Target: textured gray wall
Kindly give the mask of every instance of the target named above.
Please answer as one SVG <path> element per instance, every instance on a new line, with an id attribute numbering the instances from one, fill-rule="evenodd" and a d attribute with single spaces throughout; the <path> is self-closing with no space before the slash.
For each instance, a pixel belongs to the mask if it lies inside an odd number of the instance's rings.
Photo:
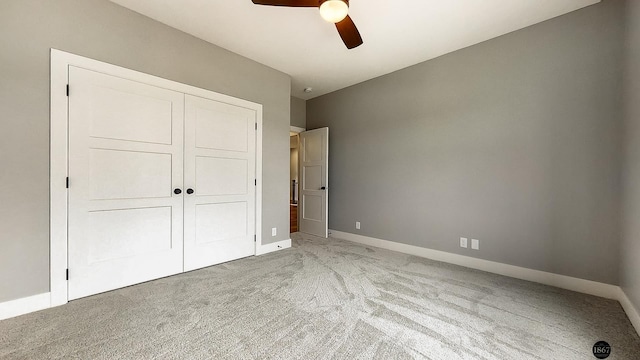
<path id="1" fill-rule="evenodd" d="M 621 286 L 636 308 L 640 311 L 640 1 L 630 0 L 627 3 L 627 31 L 625 53 L 625 143 L 625 148 L 623 173 L 624 192 L 623 190 L 624 208 L 623 234 L 621 248 Z"/>
<path id="2" fill-rule="evenodd" d="M 605 1 L 599 4 L 551 20 L 324 96 L 307 101 L 307 127 L 311 129 L 328 126 L 330 130 L 330 228 L 529 268 L 614 284 L 618 283 L 619 240 L 620 236 L 621 94 L 622 84 L 623 1 Z M 460 236 L 481 239 L 480 251 L 459 248 Z M 355 230 L 355 221 L 362 221 L 362 230 Z"/>
<path id="3" fill-rule="evenodd" d="M 295 97 L 291 97 L 291 126 L 294 126 L 302 128 L 306 128 L 306 101 Z"/>
<path id="4" fill-rule="evenodd" d="M 2 112 L 0 138 L 0 271 L 0 302 L 49 291 L 49 69 L 50 47 L 259 103 L 264 104 L 263 181 L 263 235 L 265 242 L 287 239 L 289 222 L 288 208 L 290 83 L 289 76 L 178 31 L 105 0 L 1 0 L 0 5 L 0 106 Z M 279 237 L 271 237 L 270 227 L 278 227 Z"/>

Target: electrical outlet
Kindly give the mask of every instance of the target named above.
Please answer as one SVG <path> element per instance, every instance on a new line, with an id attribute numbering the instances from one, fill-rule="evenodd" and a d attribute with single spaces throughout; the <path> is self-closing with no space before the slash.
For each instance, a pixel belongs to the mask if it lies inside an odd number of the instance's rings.
<path id="1" fill-rule="evenodd" d="M 472 239 L 471 246 L 471 248 L 475 250 L 479 250 L 479 240 L 477 239 Z"/>
<path id="2" fill-rule="evenodd" d="M 361 223 L 358 221 L 356 221 L 355 224 L 355 228 L 359 230 L 360 228 L 361 230 Z"/>
<path id="3" fill-rule="evenodd" d="M 460 247 L 465 248 L 469 247 L 468 246 L 468 239 L 464 237 L 461 237 L 460 240 Z"/>
<path id="4" fill-rule="evenodd" d="M 273 235 L 271 236 L 276 236 L 277 234 L 277 228 L 272 228 L 271 234 Z"/>

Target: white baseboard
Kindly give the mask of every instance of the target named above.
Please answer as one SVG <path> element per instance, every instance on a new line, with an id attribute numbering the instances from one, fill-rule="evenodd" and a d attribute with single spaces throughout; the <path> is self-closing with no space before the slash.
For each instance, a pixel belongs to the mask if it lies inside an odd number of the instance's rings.
<path id="1" fill-rule="evenodd" d="M 0 320 L 6 319 L 33 312 L 45 309 L 52 307 L 51 298 L 51 292 L 40 294 L 18 299 L 0 303 Z M 261 255 L 291 247 L 291 240 L 288 239 L 256 247 L 256 255 Z"/>
<path id="2" fill-rule="evenodd" d="M 618 300 L 629 318 L 637 333 L 640 335 L 640 312 L 634 306 L 622 288 L 619 288 L 619 298 Z"/>
<path id="3" fill-rule="evenodd" d="M 374 238 L 339 231 L 331 230 L 333 237 L 371 246 L 377 247 L 448 263 L 520 279 L 557 287 L 574 291 L 618 300 L 619 294 L 618 286 L 582 279 L 536 270 L 490 261 L 456 254 Z"/>
<path id="4" fill-rule="evenodd" d="M 284 240 L 272 243 L 259 246 L 256 249 L 256 256 L 263 255 L 268 253 L 285 249 L 291 247 L 291 239 L 286 239 L 288 240 Z"/>
<path id="5" fill-rule="evenodd" d="M 0 303 L 0 320 L 2 320 L 37 311 L 51 307 L 51 297 L 49 291 L 48 293 L 44 293 L 27 297 Z"/>
<path id="6" fill-rule="evenodd" d="M 602 297 L 619 301 L 638 334 L 640 334 L 640 315 L 622 289 L 618 286 L 572 277 L 485 260 L 470 257 L 436 250 L 389 241 L 335 230 L 330 230 L 331 237 L 337 238 L 362 244 L 426 258 L 511 277 L 557 287 L 578 292 Z"/>
<path id="7" fill-rule="evenodd" d="M 330 236 L 362 244 L 426 258 L 511 277 L 539 283 L 588 294 L 618 300 L 629 318 L 636 331 L 640 334 L 640 312 L 634 306 L 622 289 L 618 286 L 561 275 L 510 265 L 410 245 L 333 230 L 330 230 Z M 0 321 L 5 319 L 49 308 L 51 307 L 51 299 L 50 292 L 0 303 Z M 291 247 L 291 239 L 260 246 L 256 249 L 256 256 L 285 249 Z"/>

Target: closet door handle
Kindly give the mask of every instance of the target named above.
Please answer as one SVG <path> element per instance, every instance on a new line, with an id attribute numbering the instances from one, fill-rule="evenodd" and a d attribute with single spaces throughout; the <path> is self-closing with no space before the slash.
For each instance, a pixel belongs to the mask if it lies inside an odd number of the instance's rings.
<path id="1" fill-rule="evenodd" d="M 190 188 L 186 190 L 187 194 L 193 194 L 194 192 L 194 190 Z"/>
<path id="2" fill-rule="evenodd" d="M 177 188 L 174 190 L 174 194 L 178 195 L 182 193 L 182 190 L 180 188 Z"/>
<path id="3" fill-rule="evenodd" d="M 326 187 L 324 186 L 319 189 L 321 190 L 326 190 Z"/>

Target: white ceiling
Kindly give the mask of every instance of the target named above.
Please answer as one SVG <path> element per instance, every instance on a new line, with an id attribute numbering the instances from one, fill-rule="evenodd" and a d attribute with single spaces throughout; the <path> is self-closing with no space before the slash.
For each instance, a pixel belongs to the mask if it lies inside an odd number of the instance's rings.
<path id="1" fill-rule="evenodd" d="M 350 0 L 350 14 L 364 39 L 364 44 L 352 50 L 346 49 L 333 25 L 322 20 L 316 8 L 291 8 L 254 5 L 250 0 L 110 0 L 118 4 L 214 44 L 286 73 L 292 77 L 292 95 L 304 99 L 309 99 L 431 59 L 442 55 L 599 2 L 599 0 Z M 303 92 L 304 87 L 313 87 L 313 92 L 307 95 Z"/>

